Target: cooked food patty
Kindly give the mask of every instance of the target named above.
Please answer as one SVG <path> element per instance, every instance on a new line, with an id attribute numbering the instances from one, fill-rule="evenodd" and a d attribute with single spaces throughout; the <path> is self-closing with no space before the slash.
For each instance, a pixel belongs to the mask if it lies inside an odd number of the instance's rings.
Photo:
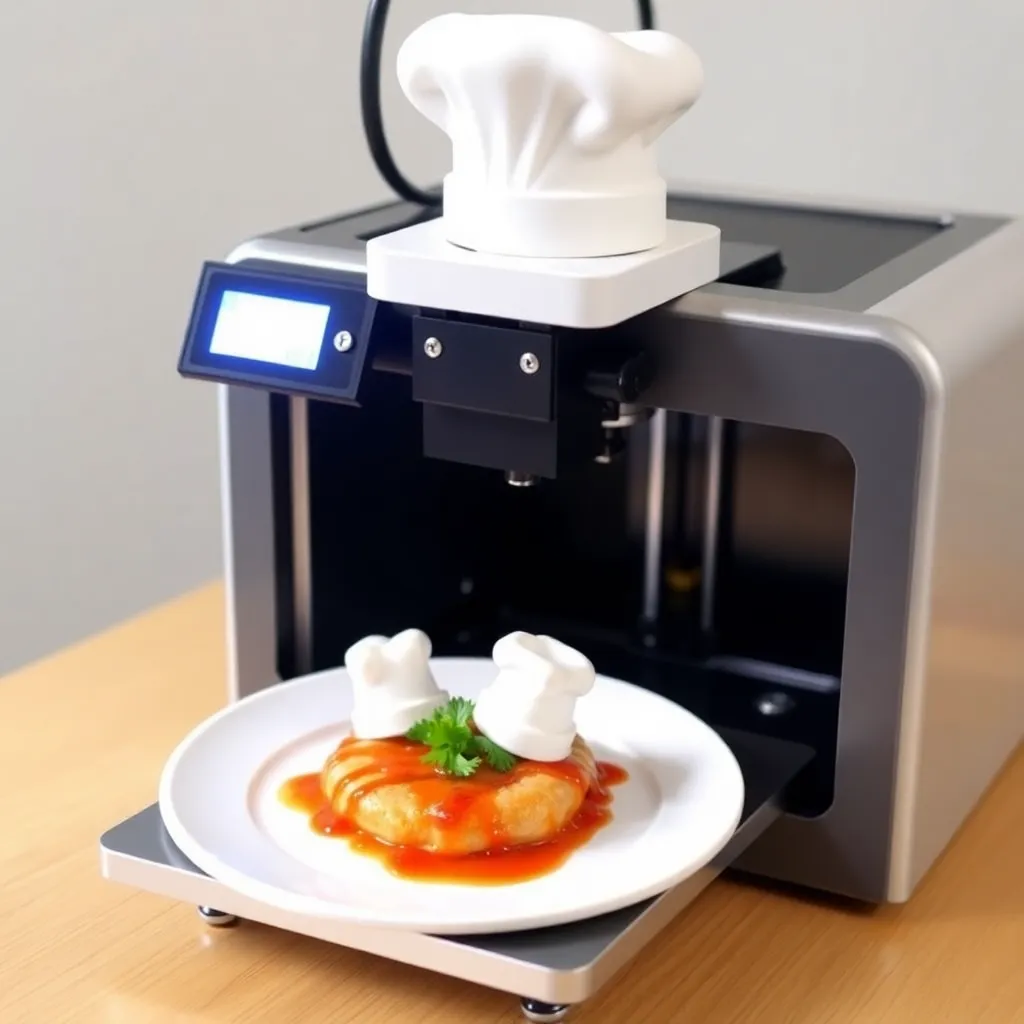
<path id="1" fill-rule="evenodd" d="M 334 813 L 385 842 L 453 856 L 544 841 L 553 837 L 573 819 L 591 787 L 597 784 L 597 765 L 588 744 L 577 736 L 568 759 L 553 763 L 521 761 L 504 774 L 483 766 L 468 778 L 447 777 L 421 759 L 429 748 L 405 739 L 381 740 L 346 739 L 325 762 L 320 783 Z"/>

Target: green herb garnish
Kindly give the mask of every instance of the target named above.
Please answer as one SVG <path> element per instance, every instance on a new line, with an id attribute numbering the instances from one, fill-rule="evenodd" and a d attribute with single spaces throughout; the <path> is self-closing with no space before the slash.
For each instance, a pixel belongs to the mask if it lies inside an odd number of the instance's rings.
<path id="1" fill-rule="evenodd" d="M 405 734 L 408 739 L 428 746 L 430 750 L 422 757 L 423 762 L 435 765 L 446 774 L 458 777 L 470 777 L 485 760 L 495 771 L 504 772 L 511 770 L 517 758 L 484 736 L 474 733 L 470 724 L 474 708 L 474 702 L 460 697 L 454 697 L 444 706 L 436 710 L 433 715 L 418 722 Z"/>
<path id="2" fill-rule="evenodd" d="M 501 772 L 508 772 L 513 768 L 517 760 L 515 756 L 502 748 L 483 735 L 475 735 L 474 740 L 474 748 L 488 763 L 495 770 Z"/>

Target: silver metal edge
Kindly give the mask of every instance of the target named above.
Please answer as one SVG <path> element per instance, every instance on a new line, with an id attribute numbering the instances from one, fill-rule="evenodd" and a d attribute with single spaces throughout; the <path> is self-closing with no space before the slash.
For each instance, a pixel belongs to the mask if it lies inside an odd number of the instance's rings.
<path id="1" fill-rule="evenodd" d="M 248 240 L 232 250 L 226 261 L 230 264 L 251 260 L 267 260 L 303 266 L 366 274 L 365 250 L 330 249 L 325 247 L 270 237 L 261 237 Z"/>
<path id="2" fill-rule="evenodd" d="M 226 385 L 217 384 L 218 417 L 218 435 L 222 560 L 224 571 L 224 606 L 226 634 L 227 694 L 229 701 L 237 700 L 240 696 L 239 689 L 240 667 L 238 644 L 237 599 L 237 584 L 233 535 L 233 489 L 231 485 L 231 464 L 229 390 Z"/>
<path id="3" fill-rule="evenodd" d="M 646 507 L 643 597 L 643 616 L 646 624 L 653 626 L 658 620 L 661 590 L 666 447 L 667 441 L 667 413 L 663 410 L 657 410 L 651 418 L 649 426 L 649 450 Z"/>
<path id="4" fill-rule="evenodd" d="M 708 418 L 707 433 L 704 512 L 700 604 L 700 627 L 705 636 L 711 635 L 714 626 L 714 612 L 719 540 L 719 519 L 723 480 L 724 421 L 721 417 L 713 416 Z"/>
<path id="5" fill-rule="evenodd" d="M 945 397 L 945 382 L 942 368 L 922 337 L 888 316 L 789 304 L 758 302 L 756 298 L 718 294 L 700 290 L 680 298 L 671 308 L 677 315 L 777 330 L 840 337 L 882 345 L 898 353 L 922 384 L 925 410 L 922 428 L 918 496 L 919 515 L 915 527 L 908 632 L 905 643 L 904 672 L 911 675 L 920 671 L 914 659 L 919 656 L 922 629 L 927 629 L 927 614 L 922 602 L 927 602 L 927 587 L 921 581 L 927 574 L 926 560 L 933 526 L 928 508 L 936 483 L 938 447 Z M 888 900 L 904 900 L 911 890 L 894 875 L 895 857 L 901 852 L 891 831 L 885 890 Z M 901 783 L 913 741 L 912 733 L 901 731 L 898 737 L 892 784 L 895 791 Z M 901 694 L 901 708 L 924 682 L 915 676 L 909 694 Z"/>
<path id="6" fill-rule="evenodd" d="M 308 419 L 308 404 L 305 398 L 292 396 L 289 400 L 291 508 L 292 526 L 292 556 L 295 662 L 296 674 L 307 675 L 313 668 L 312 565 Z"/>
<path id="7" fill-rule="evenodd" d="M 889 899 L 894 902 L 907 901 L 940 849 L 925 857 L 915 853 L 914 844 L 917 788 L 920 780 L 921 742 L 920 729 L 927 682 L 926 673 L 930 650 L 930 611 L 933 594 L 933 564 L 938 525 L 943 425 L 947 386 L 955 387 L 956 377 L 970 372 L 970 362 L 986 357 L 976 335 L 962 340 L 962 353 L 936 343 L 949 332 L 949 324 L 942 324 L 944 300 L 966 285 L 960 274 L 965 262 L 972 273 L 989 277 L 985 290 L 991 302 L 982 304 L 990 318 L 998 308 L 1002 289 L 1012 286 L 1009 280 L 992 280 L 986 256 L 991 252 L 1004 257 L 1007 248 L 1017 260 L 1024 251 L 1024 222 L 1011 222 L 965 251 L 962 261 L 954 260 L 939 267 L 877 304 L 868 313 L 884 323 L 909 346 L 913 345 L 928 351 L 942 400 L 926 419 L 914 553 L 911 602 L 908 611 L 907 660 L 899 730 L 897 770 L 891 836 Z M 937 316 L 941 324 L 933 324 L 928 339 L 936 347 L 931 351 L 916 330 L 918 320 L 926 331 Z"/>
<path id="8" fill-rule="evenodd" d="M 943 375 L 938 362 L 921 337 L 901 324 L 885 316 L 842 310 L 830 310 L 793 303 L 784 304 L 761 302 L 747 296 L 728 296 L 697 290 L 682 297 L 666 308 L 677 315 L 727 323 L 742 324 L 772 330 L 821 335 L 880 344 L 899 354 L 921 382 L 929 405 L 944 396 Z"/>
<path id="9" fill-rule="evenodd" d="M 557 973 L 541 966 L 501 956 L 440 937 L 392 929 L 378 929 L 284 911 L 247 898 L 207 876 L 114 852 L 101 847 L 101 873 L 105 879 L 195 906 L 210 906 L 247 920 L 454 977 L 498 990 L 554 1003 L 582 1001 L 592 992 L 587 983 L 589 968 Z"/>
<path id="10" fill-rule="evenodd" d="M 253 390 L 220 385 L 219 390 L 219 433 L 223 546 L 222 554 L 225 576 L 227 671 L 227 700 L 231 702 L 279 681 L 276 657 L 277 616 L 273 583 L 273 506 L 271 498 L 271 432 L 268 397 Z"/>
<path id="11" fill-rule="evenodd" d="M 101 874 L 105 879 L 196 906 L 207 906 L 242 918 L 451 976 L 500 991 L 557 1004 L 579 1004 L 600 989 L 648 943 L 703 892 L 705 888 L 779 818 L 782 810 L 777 800 L 768 801 L 742 823 L 712 862 L 655 900 L 592 962 L 574 968 L 558 969 L 520 960 L 442 936 L 357 925 L 285 911 L 266 905 L 238 893 L 207 875 L 113 851 L 100 843 Z"/>
<path id="12" fill-rule="evenodd" d="M 694 899 L 722 870 L 708 867 L 656 900 L 601 957 L 587 965 L 563 971 L 493 953 L 443 937 L 391 929 L 378 929 L 284 911 L 255 901 L 230 889 L 208 876 L 115 852 L 100 846 L 101 873 L 104 879 L 194 906 L 209 906 L 247 920 L 432 971 L 500 991 L 557 1004 L 577 1004 L 588 998 Z"/>

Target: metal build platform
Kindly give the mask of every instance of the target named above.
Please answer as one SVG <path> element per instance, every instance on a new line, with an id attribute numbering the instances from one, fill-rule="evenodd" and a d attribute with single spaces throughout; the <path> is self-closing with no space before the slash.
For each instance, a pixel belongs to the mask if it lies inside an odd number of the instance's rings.
<path id="1" fill-rule="evenodd" d="M 173 844 L 163 825 L 158 806 L 154 804 L 108 831 L 101 839 L 101 865 L 104 878 L 170 898 L 377 955 L 517 995 L 527 1003 L 533 999 L 559 1012 L 593 994 L 638 953 L 641 949 L 783 813 L 785 789 L 814 755 L 807 747 L 722 728 L 720 732 L 738 759 L 747 788 L 741 825 L 720 855 L 705 869 L 667 893 L 637 905 L 577 923 L 523 932 L 464 937 L 443 937 L 347 924 L 341 921 L 309 917 L 269 907 L 232 891 L 194 866 Z M 541 1012 L 534 1020 L 561 1019 Z"/>

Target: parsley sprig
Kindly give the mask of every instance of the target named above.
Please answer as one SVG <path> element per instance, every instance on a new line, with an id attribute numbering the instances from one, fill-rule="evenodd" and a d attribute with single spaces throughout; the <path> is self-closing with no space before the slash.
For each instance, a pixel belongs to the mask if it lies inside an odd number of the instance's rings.
<path id="1" fill-rule="evenodd" d="M 468 777 L 474 774 L 484 761 L 498 772 L 509 772 L 516 763 L 516 758 L 486 737 L 474 732 L 470 725 L 475 703 L 465 698 L 453 697 L 430 717 L 420 720 L 406 734 L 407 738 L 431 748 L 421 759 L 426 763 L 435 765 L 446 774 L 458 777 Z"/>

